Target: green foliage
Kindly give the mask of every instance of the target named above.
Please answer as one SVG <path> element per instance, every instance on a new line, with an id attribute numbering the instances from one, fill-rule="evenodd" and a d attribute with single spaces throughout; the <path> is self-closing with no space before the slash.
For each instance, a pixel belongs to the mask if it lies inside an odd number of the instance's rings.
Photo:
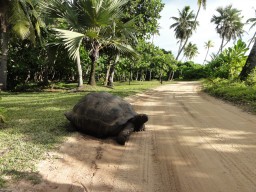
<path id="1" fill-rule="evenodd" d="M 163 50 L 149 42 L 147 42 L 140 40 L 136 48 L 137 52 L 140 54 L 140 58 L 136 63 L 136 68 L 138 71 L 142 71 L 146 72 L 146 78 L 147 80 L 156 79 L 162 79 L 162 77 L 166 77 L 170 69 L 176 69 L 176 63 L 174 57 L 171 52 L 167 52 Z"/>
<path id="2" fill-rule="evenodd" d="M 177 74 L 176 74 L 179 79 L 190 80 L 196 80 L 209 77 L 208 76 L 208 72 L 207 74 L 206 67 L 204 65 L 196 64 L 190 61 L 191 62 L 179 63 L 178 66 Z"/>
<path id="3" fill-rule="evenodd" d="M 227 78 L 233 79 L 237 78 L 241 71 L 245 63 L 247 58 L 245 55 L 248 49 L 246 45 L 242 40 L 238 40 L 236 44 L 232 47 L 230 47 L 226 49 L 220 54 L 214 58 L 213 59 L 212 61 L 208 63 L 207 68 L 208 66 L 211 72 L 211 76 L 216 77 L 224 78 L 229 79 Z"/>
<path id="4" fill-rule="evenodd" d="M 255 86 L 256 84 L 256 68 L 254 68 L 250 74 L 248 76 L 245 81 L 245 83 L 249 86 Z"/>
<path id="5" fill-rule="evenodd" d="M 160 0 L 131 0 L 133 1 L 128 1 L 128 2 L 124 7 L 124 20 L 126 21 L 131 19 L 134 18 L 136 19 L 136 35 L 139 39 L 143 39 L 151 37 L 150 36 L 158 33 L 158 19 L 160 19 L 160 13 L 164 7 L 164 3 Z"/>
<path id="6" fill-rule="evenodd" d="M 30 42 L 26 41 L 12 41 L 12 44 L 9 49 L 8 72 L 8 86 L 10 90 L 19 91 L 24 91 L 28 88 L 33 88 L 29 85 L 33 85 L 36 89 L 37 84 L 41 84 L 46 78 L 52 82 L 61 80 L 64 81 L 74 81 L 77 74 L 76 70 L 76 66 L 68 57 L 67 53 L 64 49 L 60 47 L 54 51 L 52 50 L 55 54 L 51 62 L 50 60 L 46 48 L 39 46 L 33 46 Z M 81 55 L 83 66 L 86 67 L 88 60 L 88 54 L 83 49 Z"/>
<path id="7" fill-rule="evenodd" d="M 249 86 L 247 85 L 243 82 L 234 81 L 225 79 L 217 78 L 216 79 L 210 80 L 204 82 L 204 90 L 208 93 L 212 95 L 226 100 L 243 106 L 249 110 L 252 111 L 256 112 L 256 86 Z"/>

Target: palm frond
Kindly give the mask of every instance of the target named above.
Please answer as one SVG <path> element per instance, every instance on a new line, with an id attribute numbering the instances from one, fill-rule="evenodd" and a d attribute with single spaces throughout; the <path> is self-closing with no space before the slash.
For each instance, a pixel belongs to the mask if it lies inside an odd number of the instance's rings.
<path id="1" fill-rule="evenodd" d="M 45 13 L 47 15 L 51 18 L 61 18 L 65 20 L 71 29 L 75 29 L 79 28 L 78 21 L 78 15 L 76 6 L 73 5 L 71 1 L 67 0 L 61 0 L 63 1 L 57 0 L 49 0 L 49 2 L 45 2 L 41 3 L 41 6 Z"/>
<path id="2" fill-rule="evenodd" d="M 124 56 L 138 58 L 139 55 L 138 54 L 130 45 L 124 43 L 117 40 L 112 40 L 107 46 L 107 47 L 111 47 L 110 48 L 115 50 L 120 54 Z"/>
<path id="3" fill-rule="evenodd" d="M 59 29 L 54 28 L 53 30 L 57 32 L 57 37 L 61 39 L 63 42 L 65 47 L 68 51 L 70 57 L 74 60 L 76 60 L 79 55 L 79 49 L 82 41 L 85 36 L 84 35 L 84 34 L 79 33 L 72 31 L 67 30 Z"/>
<path id="4" fill-rule="evenodd" d="M 17 23 L 13 26 L 13 28 L 12 29 L 17 36 L 18 34 L 19 38 L 21 38 L 23 40 L 27 38 L 29 36 L 30 32 L 30 26 L 28 22 L 26 21 L 21 21 Z"/>

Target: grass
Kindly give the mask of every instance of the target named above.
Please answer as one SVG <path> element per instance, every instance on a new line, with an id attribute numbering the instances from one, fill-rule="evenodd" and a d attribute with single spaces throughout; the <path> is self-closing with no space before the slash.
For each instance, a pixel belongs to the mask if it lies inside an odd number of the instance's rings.
<path id="1" fill-rule="evenodd" d="M 246 110 L 251 112 L 256 113 L 256 86 L 249 86 L 247 85 L 243 82 L 239 82 L 220 79 L 216 79 L 212 81 L 205 81 L 204 84 L 204 91 L 208 93 L 213 96 L 220 98 L 233 103 L 240 106 Z"/>
<path id="2" fill-rule="evenodd" d="M 6 185 L 8 180 L 13 181 L 13 179 L 26 179 L 34 183 L 40 182 L 40 176 L 36 172 L 36 165 L 38 161 L 44 158 L 45 152 L 55 149 L 60 143 L 64 141 L 65 137 L 71 134 L 67 130 L 68 121 L 65 118 L 63 113 L 71 109 L 78 100 L 87 93 L 95 91 L 106 91 L 119 96 L 124 97 L 135 94 L 160 85 L 160 83 L 156 81 L 150 82 L 132 82 L 130 86 L 126 83 L 116 83 L 114 89 L 112 89 L 100 86 L 94 87 L 87 86 L 83 89 L 78 91 L 69 91 L 75 88 L 75 84 L 66 85 L 62 84 L 58 85 L 57 90 L 54 88 L 43 92 L 11 93 L 1 93 L 1 111 L 4 111 L 6 123 L 0 127 L 0 188 Z"/>

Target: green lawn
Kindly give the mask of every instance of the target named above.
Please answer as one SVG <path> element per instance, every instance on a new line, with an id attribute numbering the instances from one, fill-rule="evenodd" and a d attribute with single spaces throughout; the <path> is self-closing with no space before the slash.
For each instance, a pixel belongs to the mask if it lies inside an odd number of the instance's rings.
<path id="1" fill-rule="evenodd" d="M 74 88 L 75 84 L 67 85 L 63 84 L 55 85 L 55 87 L 63 89 L 53 89 L 52 92 L 45 92 L 9 93 L 1 93 L 0 108 L 5 117 L 6 123 L 0 125 L 0 187 L 5 185 L 7 177 L 8 178 L 16 179 L 23 178 L 30 180 L 34 183 L 40 182 L 40 178 L 37 176 L 35 166 L 38 161 L 44 157 L 45 152 L 55 148 L 70 134 L 67 130 L 68 122 L 63 114 L 67 111 L 70 110 L 79 99 L 86 94 L 93 91 L 107 91 L 113 94 L 123 97 L 135 94 L 160 85 L 159 81 L 154 81 L 150 82 L 132 82 L 130 86 L 126 83 L 116 83 L 114 89 L 99 86 L 95 87 L 86 86 L 82 91 L 77 92 L 62 88 Z"/>

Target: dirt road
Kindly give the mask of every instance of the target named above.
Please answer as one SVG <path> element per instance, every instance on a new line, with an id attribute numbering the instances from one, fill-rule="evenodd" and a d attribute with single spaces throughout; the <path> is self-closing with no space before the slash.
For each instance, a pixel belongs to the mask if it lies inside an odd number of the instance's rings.
<path id="1" fill-rule="evenodd" d="M 59 151 L 49 153 L 47 159 L 39 164 L 39 169 L 43 182 L 34 187 L 22 182 L 15 186 L 16 191 L 83 192 L 204 192 L 256 192 L 256 117 L 242 111 L 233 106 L 229 105 L 198 92 L 199 84 L 195 82 L 180 82 L 176 84 L 162 86 L 155 89 L 128 99 L 135 107 L 138 112 L 147 113 L 150 119 L 146 126 L 146 131 L 133 134 L 126 146 L 118 146 L 112 139 L 100 140 L 87 136 L 83 136 L 77 133 L 74 137 L 70 137 L 60 148 Z"/>

